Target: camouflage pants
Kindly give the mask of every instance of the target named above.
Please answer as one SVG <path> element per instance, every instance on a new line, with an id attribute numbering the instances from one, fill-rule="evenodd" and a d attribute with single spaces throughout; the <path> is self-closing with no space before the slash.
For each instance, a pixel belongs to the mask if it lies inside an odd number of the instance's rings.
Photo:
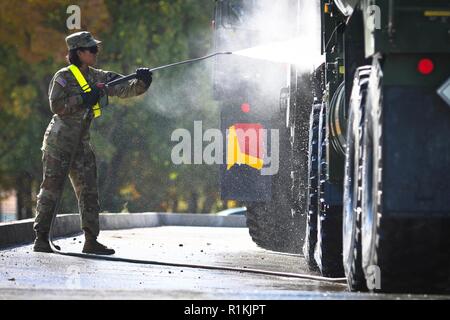
<path id="1" fill-rule="evenodd" d="M 88 144 L 80 147 L 76 155 L 72 166 L 69 172 L 69 176 L 78 201 L 78 205 L 81 218 L 81 226 L 85 234 L 86 238 L 96 238 L 99 233 L 99 215 L 100 209 L 98 197 L 96 162 L 94 153 L 92 149 Z M 37 213 L 34 225 L 34 230 L 38 233 L 48 233 L 50 228 L 51 221 L 57 198 L 64 182 L 64 175 L 67 171 L 70 160 L 70 154 L 64 153 L 55 154 L 44 151 L 42 159 L 43 163 L 43 179 L 38 196 L 37 205 L 36 209 Z"/>

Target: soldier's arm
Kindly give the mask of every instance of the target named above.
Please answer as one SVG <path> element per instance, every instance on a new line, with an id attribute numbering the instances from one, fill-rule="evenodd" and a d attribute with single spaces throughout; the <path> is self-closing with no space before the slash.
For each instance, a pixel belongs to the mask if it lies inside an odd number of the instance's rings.
<path id="1" fill-rule="evenodd" d="M 83 101 L 80 93 L 71 93 L 67 88 L 67 82 L 62 75 L 56 74 L 52 80 L 50 84 L 49 91 L 49 102 L 51 111 L 56 114 L 60 115 L 64 115 L 73 113 L 80 110 Z"/>
<path id="2" fill-rule="evenodd" d="M 121 98 L 125 98 L 139 96 L 147 91 L 148 87 L 142 80 L 133 79 L 121 84 L 114 86 L 110 87 L 107 92 L 109 96 L 116 96 Z M 100 77 L 103 82 L 107 83 L 123 76 L 119 74 L 114 72 L 99 70 L 97 71 L 101 73 Z"/>

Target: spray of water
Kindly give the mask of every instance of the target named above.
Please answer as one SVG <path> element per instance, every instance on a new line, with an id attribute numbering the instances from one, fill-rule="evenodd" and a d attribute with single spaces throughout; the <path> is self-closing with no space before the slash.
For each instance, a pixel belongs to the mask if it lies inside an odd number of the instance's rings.
<path id="1" fill-rule="evenodd" d="M 262 0 L 248 1 L 244 0 L 236 13 L 240 15 L 239 19 L 226 20 L 217 32 L 216 37 L 218 45 L 215 49 L 219 51 L 233 51 L 233 56 L 218 58 L 215 86 L 220 87 L 229 95 L 248 95 L 241 98 L 253 100 L 253 105 L 257 106 L 261 112 L 255 115 L 264 118 L 269 118 L 275 113 L 279 113 L 279 101 L 281 88 L 289 86 L 290 71 L 303 72 L 309 72 L 322 63 L 323 59 L 321 55 L 321 43 L 320 0 Z"/>
<path id="2" fill-rule="evenodd" d="M 255 14 L 251 19 L 253 26 L 259 27 L 262 31 L 263 44 L 245 49 L 233 52 L 233 54 L 280 63 L 286 63 L 294 65 L 302 71 L 309 71 L 321 64 L 325 60 L 320 51 L 320 38 L 319 3 L 315 0 L 298 1 L 298 8 L 292 8 L 292 1 L 289 7 L 289 1 L 280 1 L 278 10 L 272 11 L 273 5 L 265 4 Z M 287 38 L 281 41 L 268 41 L 276 35 Z M 283 2 L 289 10 L 281 10 Z M 298 13 L 294 16 L 290 16 L 294 10 Z"/>
<path id="3" fill-rule="evenodd" d="M 216 60 L 216 65 L 220 64 L 220 74 L 216 74 L 216 87 L 224 86 L 231 77 L 237 80 L 231 82 L 239 92 L 240 80 L 251 81 L 259 88 L 258 93 L 260 99 L 269 102 L 265 105 L 273 106 L 274 112 L 278 110 L 278 101 L 281 88 L 287 85 L 288 73 L 287 65 L 294 65 L 300 72 L 308 72 L 322 63 L 323 59 L 320 53 L 320 7 L 319 0 L 301 0 L 297 1 L 285 0 L 260 0 L 247 2 L 250 9 L 242 14 L 242 24 L 227 25 L 217 30 L 215 36 L 219 43 L 213 50 L 218 51 L 232 51 L 233 55 L 227 57 L 223 56 Z M 170 118 L 177 118 L 206 110 L 202 104 L 207 93 L 199 89 L 204 87 L 204 83 L 210 81 L 213 64 L 213 60 L 206 60 L 198 64 L 173 67 L 173 72 L 162 71 L 157 73 L 157 78 L 148 97 L 150 108 Z M 231 88 L 224 88 L 226 92 L 232 92 Z"/>
<path id="4" fill-rule="evenodd" d="M 280 42 L 276 42 L 254 47 L 233 52 L 233 54 L 252 58 L 270 61 L 278 63 L 286 63 L 294 65 L 299 69 L 303 71 L 311 70 L 321 64 L 324 60 L 322 55 L 318 54 L 307 45 L 308 41 L 304 38 L 300 37 Z"/>

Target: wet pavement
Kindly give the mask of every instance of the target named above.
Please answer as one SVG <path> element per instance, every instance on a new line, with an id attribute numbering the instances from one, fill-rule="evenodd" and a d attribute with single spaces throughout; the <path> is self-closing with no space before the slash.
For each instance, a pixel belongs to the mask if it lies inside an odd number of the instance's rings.
<path id="1" fill-rule="evenodd" d="M 32 251 L 31 244 L 0 251 L 0 299 L 203 299 L 253 299 L 257 300 L 266 299 L 276 300 L 285 299 L 446 299 L 450 296 L 408 295 L 393 295 L 350 293 L 344 284 L 238 272 L 128 263 L 85 259 L 54 254 L 36 253 Z M 251 241 L 246 228 L 232 228 L 184 227 L 166 226 L 161 227 L 137 229 L 102 231 L 100 241 L 116 249 L 116 256 L 124 258 L 194 264 L 219 265 L 229 267 L 251 268 L 303 274 L 308 273 L 304 260 L 301 256 L 276 253 L 260 249 Z M 55 241 L 65 251 L 81 252 L 83 236 L 76 236 Z"/>

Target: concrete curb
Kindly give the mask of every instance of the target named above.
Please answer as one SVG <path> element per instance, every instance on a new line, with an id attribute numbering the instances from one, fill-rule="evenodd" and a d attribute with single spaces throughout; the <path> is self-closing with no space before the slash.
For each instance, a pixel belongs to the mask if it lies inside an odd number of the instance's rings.
<path id="1" fill-rule="evenodd" d="M 245 216 L 220 216 L 213 214 L 159 214 L 160 224 L 166 226 L 193 226 L 216 227 L 246 227 L 246 220 Z"/>
<path id="2" fill-rule="evenodd" d="M 170 214 L 164 213 L 146 213 L 124 214 L 108 214 L 100 214 L 100 224 L 101 230 L 110 230 L 167 226 L 185 226 L 218 227 L 246 227 L 246 220 L 245 216 L 220 216 L 213 214 L 180 214 L 174 213 Z M 34 219 L 28 219 L 12 222 L 0 223 L 0 248 L 3 248 L 16 245 L 30 243 L 34 240 L 34 234 L 33 227 Z M 54 237 L 63 237 L 81 233 L 80 222 L 80 218 L 78 214 L 65 214 L 57 217 L 54 228 Z"/>

